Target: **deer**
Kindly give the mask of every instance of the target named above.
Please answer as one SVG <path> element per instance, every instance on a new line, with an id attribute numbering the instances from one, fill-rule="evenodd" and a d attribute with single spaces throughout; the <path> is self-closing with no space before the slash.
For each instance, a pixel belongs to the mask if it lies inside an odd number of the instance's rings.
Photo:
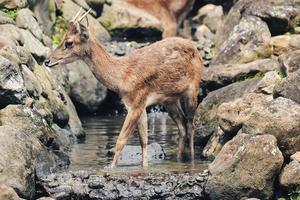
<path id="1" fill-rule="evenodd" d="M 162 22 L 163 29 L 164 29 L 162 37 L 164 38 L 169 37 L 176 36 L 177 34 L 177 29 L 178 27 L 186 17 L 191 10 L 192 10 L 195 0 L 126 0 L 126 2 L 135 6 L 136 7 L 146 11 L 157 18 Z"/>
<path id="2" fill-rule="evenodd" d="M 178 150 L 177 157 L 179 161 L 183 159 L 183 155 L 185 146 L 185 141 L 189 135 L 190 160 L 194 160 L 194 135 L 193 118 L 198 104 L 197 100 L 202 74 L 203 63 L 200 54 L 190 40 L 177 37 L 171 37 L 154 43 L 150 45 L 136 50 L 125 56 L 116 56 L 112 55 L 105 50 L 94 35 L 89 31 L 88 26 L 82 23 L 83 18 L 87 18 L 88 11 L 79 17 L 79 11 L 70 22 L 68 30 L 60 43 L 45 62 L 45 66 L 50 68 L 60 64 L 65 64 L 73 62 L 77 60 L 82 60 L 87 64 L 94 75 L 101 83 L 109 89 L 119 94 L 127 110 L 127 114 L 119 135 L 118 136 L 115 147 L 115 153 L 110 168 L 116 167 L 121 151 L 137 127 L 142 153 L 142 159 L 141 164 L 144 169 L 148 167 L 147 153 L 148 133 L 146 107 L 157 104 L 163 105 L 177 126 L 179 131 Z"/>

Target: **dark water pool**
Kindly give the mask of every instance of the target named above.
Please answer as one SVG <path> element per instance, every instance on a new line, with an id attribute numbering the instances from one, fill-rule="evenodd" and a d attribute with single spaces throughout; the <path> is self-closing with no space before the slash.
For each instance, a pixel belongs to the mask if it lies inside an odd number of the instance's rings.
<path id="1" fill-rule="evenodd" d="M 86 117 L 82 118 L 83 126 L 86 133 L 86 138 L 74 145 L 71 155 L 71 163 L 70 170 L 91 170 L 99 172 L 105 172 L 104 167 L 109 165 L 112 159 L 113 158 L 107 155 L 108 150 L 114 147 L 118 135 L 124 120 L 123 116 L 117 117 Z M 189 162 L 183 163 L 179 163 L 176 158 L 178 145 L 177 146 L 178 136 L 178 132 L 176 126 L 166 113 L 150 113 L 148 116 L 148 126 L 149 144 L 155 142 L 159 143 L 164 149 L 166 156 L 165 160 L 149 162 L 148 172 L 180 173 L 186 173 L 184 172 L 195 173 L 201 172 L 207 168 L 208 163 L 200 160 L 195 160 L 194 165 Z M 141 170 L 140 166 L 134 165 L 130 166 L 118 166 L 115 172 L 132 172 Z M 136 133 L 129 139 L 128 144 L 133 145 L 139 145 L 139 141 L 137 133 Z M 196 158 L 200 158 L 200 150 L 196 148 Z"/>

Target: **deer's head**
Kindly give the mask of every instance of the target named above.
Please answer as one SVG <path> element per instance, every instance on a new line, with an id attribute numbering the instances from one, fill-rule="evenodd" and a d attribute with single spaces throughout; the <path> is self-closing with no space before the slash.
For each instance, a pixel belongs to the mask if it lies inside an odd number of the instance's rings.
<path id="1" fill-rule="evenodd" d="M 86 25 L 81 24 L 81 22 L 85 17 L 87 20 L 87 16 L 90 11 L 91 10 L 89 10 L 79 17 L 81 10 L 81 8 L 79 11 L 70 22 L 68 30 L 64 36 L 62 41 L 52 53 L 49 58 L 45 61 L 45 65 L 48 67 L 52 67 L 59 64 L 65 64 L 73 62 L 80 59 L 84 57 L 85 55 L 89 50 L 88 39 L 89 41 L 89 31 Z"/>

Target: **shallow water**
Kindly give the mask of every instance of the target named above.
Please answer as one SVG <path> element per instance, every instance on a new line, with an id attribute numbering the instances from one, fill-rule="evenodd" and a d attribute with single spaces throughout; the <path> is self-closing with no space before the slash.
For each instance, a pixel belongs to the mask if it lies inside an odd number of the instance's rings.
<path id="1" fill-rule="evenodd" d="M 124 117 L 106 117 L 85 117 L 81 119 L 86 133 L 86 138 L 74 145 L 71 155 L 71 163 L 70 170 L 89 170 L 96 171 L 101 173 L 106 171 L 104 168 L 109 165 L 113 158 L 107 155 L 108 150 L 114 147 L 118 135 L 124 120 Z M 155 142 L 159 143 L 163 148 L 167 159 L 159 161 L 150 161 L 147 172 L 180 173 L 197 173 L 202 171 L 207 168 L 208 163 L 200 160 L 195 160 L 193 165 L 188 161 L 184 163 L 179 163 L 176 158 L 178 145 L 177 143 L 178 139 L 178 130 L 173 122 L 166 113 L 150 113 L 148 116 L 148 136 L 149 140 L 148 144 Z M 118 166 L 115 172 L 123 172 L 127 173 L 141 171 L 141 167 L 137 165 L 130 166 Z M 133 133 L 135 134 L 129 139 L 128 144 L 131 145 L 139 145 L 139 141 L 137 133 Z M 200 158 L 200 150 L 196 148 L 196 158 Z"/>

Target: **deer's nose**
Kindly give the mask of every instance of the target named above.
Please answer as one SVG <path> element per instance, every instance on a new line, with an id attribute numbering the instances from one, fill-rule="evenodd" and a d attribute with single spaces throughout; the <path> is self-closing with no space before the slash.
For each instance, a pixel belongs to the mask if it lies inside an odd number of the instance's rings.
<path id="1" fill-rule="evenodd" d="M 44 62 L 45 66 L 48 67 L 50 63 L 50 59 L 46 59 Z"/>

